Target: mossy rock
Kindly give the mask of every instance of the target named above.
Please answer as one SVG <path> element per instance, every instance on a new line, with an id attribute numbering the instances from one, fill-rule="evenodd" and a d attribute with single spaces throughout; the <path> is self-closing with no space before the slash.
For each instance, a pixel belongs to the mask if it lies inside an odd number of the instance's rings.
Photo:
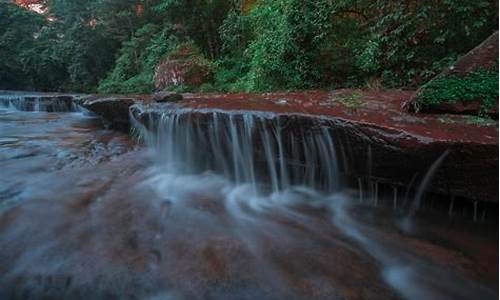
<path id="1" fill-rule="evenodd" d="M 498 119 L 498 100 L 499 96 L 498 85 L 498 32 L 497 31 L 479 45 L 457 60 L 454 65 L 446 69 L 438 76 L 421 87 L 413 98 L 404 105 L 408 110 L 416 112 L 437 113 L 445 113 L 490 116 Z"/>

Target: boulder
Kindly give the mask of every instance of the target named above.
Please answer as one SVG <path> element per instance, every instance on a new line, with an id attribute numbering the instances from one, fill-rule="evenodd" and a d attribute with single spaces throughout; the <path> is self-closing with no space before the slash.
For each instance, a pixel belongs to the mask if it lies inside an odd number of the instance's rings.
<path id="1" fill-rule="evenodd" d="M 183 96 L 180 94 L 172 92 L 157 92 L 152 95 L 152 99 L 156 102 L 160 103 L 165 102 L 178 102 L 183 100 Z"/>
<path id="2" fill-rule="evenodd" d="M 120 97 L 119 96 L 113 97 L 105 97 L 89 96 L 91 97 L 84 98 L 80 100 L 80 105 L 92 112 L 102 117 L 108 124 L 112 129 L 127 130 L 130 128 L 129 113 L 129 107 L 134 104 L 136 100 L 132 98 Z"/>
<path id="3" fill-rule="evenodd" d="M 498 31 L 497 31 L 476 47 L 461 57 L 450 67 L 444 70 L 427 84 L 421 87 L 413 97 L 403 104 L 403 108 L 411 112 L 439 113 L 462 114 L 466 114 L 477 115 L 481 113 L 487 114 L 498 119 L 498 93 L 496 97 L 496 105 L 485 111 L 481 111 L 481 107 L 484 95 L 478 94 L 476 100 L 468 100 L 444 102 L 428 105 L 422 103 L 420 96 L 428 89 L 434 89 L 433 84 L 441 80 L 449 78 L 457 78 L 462 79 L 466 77 L 470 74 L 482 70 L 491 70 L 498 69 L 498 59 L 499 51 L 498 46 L 499 40 Z"/>
<path id="4" fill-rule="evenodd" d="M 499 33 L 496 31 L 480 44 L 457 60 L 454 65 L 444 70 L 439 76 L 450 76 L 455 75 L 461 77 L 463 77 L 472 72 L 483 69 L 490 69 L 494 67 L 498 64 L 499 48 L 498 49 L 499 41 Z"/>
<path id="5" fill-rule="evenodd" d="M 157 90 L 166 90 L 171 89 L 177 86 L 194 87 L 198 87 L 207 82 L 210 76 L 210 70 L 208 64 L 202 56 L 190 46 L 183 46 L 168 55 L 162 60 L 160 62 L 156 68 L 154 76 L 154 85 Z"/>

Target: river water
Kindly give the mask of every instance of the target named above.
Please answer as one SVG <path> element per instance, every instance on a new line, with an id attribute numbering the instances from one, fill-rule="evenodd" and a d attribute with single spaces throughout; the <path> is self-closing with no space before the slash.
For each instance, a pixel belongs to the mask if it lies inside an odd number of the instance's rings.
<path id="1" fill-rule="evenodd" d="M 407 213 L 385 207 L 375 207 L 368 201 L 361 203 L 356 191 L 342 188 L 323 194 L 304 185 L 291 185 L 264 193 L 256 193 L 254 184 L 239 183 L 215 172 L 177 172 L 161 164 L 165 149 L 149 141 L 138 143 L 125 134 L 104 129 L 100 120 L 84 112 L 22 112 L 8 107 L 0 110 L 0 299 L 496 299 L 498 295 L 498 229 L 494 226 L 430 213 L 413 215 L 413 230 L 407 233 L 400 225 Z"/>

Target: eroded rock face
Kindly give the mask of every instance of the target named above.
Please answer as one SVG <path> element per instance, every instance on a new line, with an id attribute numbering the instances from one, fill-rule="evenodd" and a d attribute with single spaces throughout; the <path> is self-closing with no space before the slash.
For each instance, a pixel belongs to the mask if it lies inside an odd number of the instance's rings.
<path id="1" fill-rule="evenodd" d="M 401 130 L 385 128 L 380 126 L 338 119 L 287 113 L 289 114 L 271 114 L 273 121 L 268 121 L 256 127 L 268 127 L 270 134 L 279 131 L 284 140 L 282 154 L 286 159 L 287 163 L 301 165 L 302 170 L 327 168 L 327 166 L 313 166 L 305 161 L 297 161 L 297 156 L 292 156 L 293 146 L 292 138 L 303 136 L 305 132 L 312 132 L 327 128 L 335 145 L 339 167 L 344 181 L 356 183 L 360 180 L 365 187 L 374 182 L 384 183 L 396 187 L 408 187 L 417 188 L 432 164 L 445 152 L 450 151 L 435 175 L 428 190 L 440 194 L 464 197 L 469 199 L 498 201 L 498 161 L 497 156 L 498 146 L 469 143 L 458 143 L 454 141 L 443 141 L 416 136 Z M 144 125 L 156 124 L 162 113 L 162 106 L 131 106 L 132 115 Z M 214 110 L 194 110 L 188 113 L 192 127 L 207 131 L 214 127 Z M 258 138 L 254 138 L 253 151 L 261 152 L 260 159 L 256 159 L 257 165 L 260 162 L 262 176 L 266 175 L 263 146 Z M 232 121 L 246 122 L 244 115 L 253 114 L 257 112 L 242 112 L 238 113 L 230 112 Z M 218 111 L 217 123 L 224 128 L 235 124 L 224 124 L 223 112 Z M 203 150 L 205 155 L 217 155 Z M 281 124 L 280 128 L 273 128 L 274 124 Z M 196 140 L 197 134 L 193 133 L 191 138 Z M 280 158 L 276 156 L 274 161 L 278 162 Z M 210 135 L 201 134 L 200 138 Z"/>
<path id="2" fill-rule="evenodd" d="M 126 130 L 130 127 L 129 116 L 129 107 L 135 103 L 135 98 L 117 97 L 106 97 L 102 98 L 93 96 L 89 96 L 91 97 L 81 99 L 80 102 L 83 107 L 102 117 L 102 118 L 108 122 L 111 128 L 122 130 Z"/>
<path id="3" fill-rule="evenodd" d="M 398 91 L 376 92 L 358 92 L 360 99 L 344 104 L 349 98 L 349 91 L 297 93 L 204 95 L 186 94 L 182 101 L 174 103 L 130 106 L 134 103 L 133 99 L 117 97 L 92 101 L 83 106 L 122 127 L 129 126 L 129 106 L 134 117 L 143 124 L 149 124 L 173 105 L 184 110 L 192 110 L 190 118 L 204 130 L 209 130 L 212 121 L 210 116 L 215 112 L 232 115 L 242 121 L 245 114 L 271 114 L 284 129 L 283 135 L 294 134 L 323 127 L 327 127 L 334 141 L 343 179 L 355 185 L 358 178 L 366 188 L 375 181 L 398 187 L 411 187 L 416 189 L 430 166 L 446 151 L 450 151 L 432 179 L 428 190 L 439 194 L 456 196 L 484 201 L 498 201 L 498 131 L 496 123 L 486 125 L 472 124 L 458 116 L 448 116 L 445 120 L 438 116 L 421 114 L 417 117 L 401 110 L 401 103 L 412 92 Z M 255 145 L 257 151 L 262 151 L 262 147 Z M 142 104 L 152 101 L 137 101 Z"/>

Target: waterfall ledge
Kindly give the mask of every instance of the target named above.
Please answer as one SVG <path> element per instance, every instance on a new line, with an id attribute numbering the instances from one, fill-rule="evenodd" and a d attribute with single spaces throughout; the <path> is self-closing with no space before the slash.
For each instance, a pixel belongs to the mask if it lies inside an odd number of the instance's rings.
<path id="1" fill-rule="evenodd" d="M 450 152 L 439 168 L 428 188 L 430 192 L 473 200 L 498 202 L 498 125 L 475 124 L 462 116 L 442 115 L 410 114 L 401 109 L 401 104 L 412 96 L 413 92 L 396 90 L 392 91 L 359 91 L 339 90 L 331 92 L 320 92 L 253 94 L 184 94 L 184 100 L 176 103 L 156 103 L 146 96 L 134 97 L 136 105 L 132 105 L 128 99 L 124 106 L 129 107 L 132 116 L 140 123 L 150 129 L 166 113 L 181 112 L 190 115 L 189 120 L 201 130 L 209 130 L 214 114 L 231 116 L 235 123 L 244 122 L 245 116 L 273 119 L 284 132 L 283 138 L 326 129 L 331 136 L 338 159 L 338 167 L 343 181 L 355 184 L 359 182 L 366 186 L 376 183 L 397 187 L 411 187 L 415 188 L 433 162 L 449 148 Z M 108 116 L 105 108 L 93 111 L 112 121 L 117 115 Z M 116 99 L 112 101 L 100 101 L 100 107 L 108 103 L 116 106 Z M 256 145 L 254 150 L 263 152 L 263 148 Z M 92 110 L 91 106 L 82 105 Z M 305 162 L 289 162 L 301 164 Z"/>
<path id="2" fill-rule="evenodd" d="M 406 99 L 411 96 L 411 92 L 400 91 L 384 92 L 363 92 L 363 106 L 354 107 L 336 100 L 341 98 L 345 90 L 331 93 L 325 92 L 252 95 L 246 94 L 211 95 L 186 95 L 184 101 L 174 104 L 149 103 L 147 101 L 131 106 L 131 114 L 139 122 L 148 127 L 154 126 L 159 118 L 168 111 L 177 110 L 190 115 L 189 120 L 201 130 L 208 130 L 214 114 L 231 116 L 233 122 L 244 122 L 245 116 L 264 116 L 268 119 L 274 119 L 285 133 L 283 139 L 326 128 L 331 136 L 338 159 L 338 167 L 344 181 L 354 183 L 361 181 L 366 185 L 375 182 L 392 186 L 415 187 L 435 160 L 449 148 L 450 153 L 433 178 L 428 190 L 439 194 L 461 197 L 473 200 L 497 202 L 498 196 L 498 132 L 496 126 L 481 126 L 460 121 L 460 116 L 447 116 L 450 120 L 444 120 L 437 116 L 408 114 L 402 110 L 400 104 Z M 321 164 L 316 166 L 308 166 L 321 169 L 327 167 Z M 262 147 L 255 145 L 255 151 L 263 151 Z"/>

